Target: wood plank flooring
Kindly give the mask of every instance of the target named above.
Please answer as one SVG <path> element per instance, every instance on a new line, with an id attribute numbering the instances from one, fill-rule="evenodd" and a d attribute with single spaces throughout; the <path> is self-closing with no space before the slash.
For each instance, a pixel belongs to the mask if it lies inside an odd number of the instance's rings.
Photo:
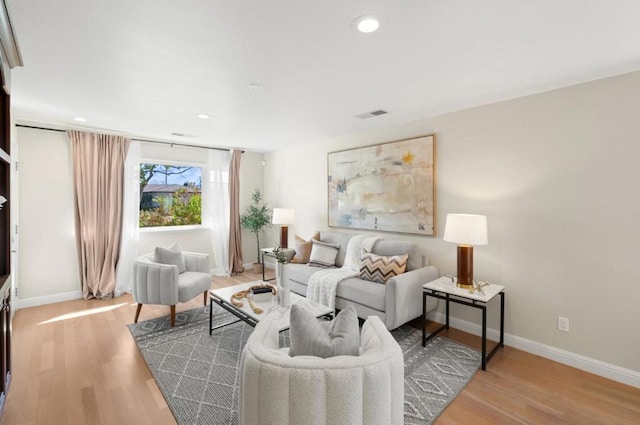
<path id="1" fill-rule="evenodd" d="M 125 325 L 133 322 L 136 306 L 129 294 L 109 301 L 79 300 L 19 310 L 13 319 L 13 377 L 1 425 L 116 425 L 136 424 L 171 425 L 176 423 Z M 490 361 L 486 372 L 480 371 L 438 420 L 439 424 L 640 424 L 640 389 L 621 384 L 505 346 Z M 260 279 L 260 275 L 246 272 L 239 276 L 227 278 L 215 277 L 212 287 L 221 287 Z M 441 334 L 479 349 L 481 338 L 452 329 Z M 169 314 L 169 307 L 144 305 L 140 317 L 141 321 Z M 202 305 L 202 296 L 176 307 L 178 312 Z"/>

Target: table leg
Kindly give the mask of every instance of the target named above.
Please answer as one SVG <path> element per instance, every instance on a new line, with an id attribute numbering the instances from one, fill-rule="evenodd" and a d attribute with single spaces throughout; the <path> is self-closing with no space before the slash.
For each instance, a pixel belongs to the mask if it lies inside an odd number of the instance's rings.
<path id="1" fill-rule="evenodd" d="M 449 304 L 450 299 L 449 294 L 446 294 L 446 329 L 449 329 L 450 323 L 450 302 Z"/>
<path id="2" fill-rule="evenodd" d="M 211 296 L 209 296 L 209 304 L 210 309 L 209 314 L 209 334 L 212 335 L 212 326 L 213 308 L 213 302 L 211 298 Z"/>
<path id="3" fill-rule="evenodd" d="M 423 292 L 423 325 L 422 323 L 423 329 L 423 333 L 422 346 L 425 347 L 427 341 L 433 338 L 442 331 L 449 328 L 449 310 L 448 295 L 447 297 L 446 312 L 447 310 L 446 324 L 441 326 L 433 331 L 427 337 L 425 327 L 426 323 L 426 306 L 427 296 L 430 294 L 427 292 Z M 431 293 L 436 298 L 440 298 L 440 297 Z"/>
<path id="4" fill-rule="evenodd" d="M 486 326 L 487 328 L 486 319 L 486 306 L 481 306 L 482 312 L 482 371 L 486 370 L 486 349 L 487 337 L 486 335 L 487 331 Z"/>
<path id="5" fill-rule="evenodd" d="M 423 308 L 422 309 L 422 344 L 423 348 L 425 346 L 426 334 L 426 329 L 425 331 L 426 323 L 426 292 L 423 292 L 422 299 Z"/>
<path id="6" fill-rule="evenodd" d="M 503 348 L 504 346 L 504 305 L 505 301 L 504 299 L 505 295 L 503 291 L 500 294 L 501 299 L 500 314 L 500 344 Z"/>
<path id="7" fill-rule="evenodd" d="M 263 252 L 261 252 L 262 268 L 262 280 L 264 283 L 265 279 L 265 266 L 264 257 L 265 253 Z"/>

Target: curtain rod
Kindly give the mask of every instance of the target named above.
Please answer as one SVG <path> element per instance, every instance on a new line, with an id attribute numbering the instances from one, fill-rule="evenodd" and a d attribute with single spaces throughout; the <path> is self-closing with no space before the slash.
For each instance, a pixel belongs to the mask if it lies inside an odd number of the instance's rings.
<path id="1" fill-rule="evenodd" d="M 173 145 L 196 148 L 208 149 L 225 151 L 229 151 L 232 149 L 206 146 L 198 145 L 194 145 L 177 142 L 159 141 L 149 140 L 137 138 L 132 137 L 131 140 L 143 142 L 148 143 L 153 143 L 169 145 L 173 146 Z M 66 130 L 36 126 L 27 125 L 23 124 L 16 124 L 17 127 L 27 128 L 41 130 L 59 132 L 66 132 Z M 241 152 L 244 153 L 244 150 Z"/>

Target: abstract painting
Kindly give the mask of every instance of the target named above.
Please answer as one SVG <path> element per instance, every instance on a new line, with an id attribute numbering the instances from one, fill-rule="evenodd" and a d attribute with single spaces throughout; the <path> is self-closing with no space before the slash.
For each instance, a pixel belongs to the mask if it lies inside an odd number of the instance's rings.
<path id="1" fill-rule="evenodd" d="M 429 135 L 416 138 L 331 153 L 328 154 L 328 226 L 435 236 L 435 135 Z"/>

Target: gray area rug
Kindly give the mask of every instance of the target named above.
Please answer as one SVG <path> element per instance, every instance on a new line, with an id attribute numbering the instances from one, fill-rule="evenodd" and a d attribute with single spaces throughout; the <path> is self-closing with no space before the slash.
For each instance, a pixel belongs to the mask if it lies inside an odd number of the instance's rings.
<path id="1" fill-rule="evenodd" d="M 238 367 L 241 351 L 253 328 L 242 322 L 234 323 L 217 330 L 210 336 L 207 329 L 209 324 L 209 306 L 176 314 L 176 327 L 170 328 L 169 316 L 128 325 L 130 331 L 148 366 L 179 425 L 217 425 L 238 424 Z M 405 361 L 405 424 L 431 424 L 474 376 L 480 365 L 480 352 L 445 338 L 437 337 L 428 342 L 427 347 L 421 347 L 421 331 L 405 325 L 391 332 L 403 350 Z M 236 317 L 214 305 L 214 325 L 235 322 Z M 288 331 L 281 333 L 281 345 L 287 345 Z"/>

